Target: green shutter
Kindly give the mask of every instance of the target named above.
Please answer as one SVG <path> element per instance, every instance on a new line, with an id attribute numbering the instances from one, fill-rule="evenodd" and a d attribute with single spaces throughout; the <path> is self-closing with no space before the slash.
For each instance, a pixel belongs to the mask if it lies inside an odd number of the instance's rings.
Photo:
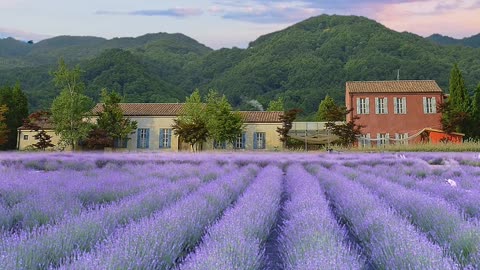
<path id="1" fill-rule="evenodd" d="M 148 150 L 149 146 L 149 130 L 151 129 L 146 129 L 146 147 Z"/>
<path id="2" fill-rule="evenodd" d="M 164 130 L 162 127 L 159 131 L 159 148 L 164 148 L 163 142 L 164 140 Z"/>
<path id="3" fill-rule="evenodd" d="M 245 149 L 246 147 L 246 132 L 243 132 L 242 135 L 242 149 Z"/>
<path id="4" fill-rule="evenodd" d="M 172 129 L 168 129 L 168 135 L 167 148 L 171 148 L 172 133 Z"/>
<path id="5" fill-rule="evenodd" d="M 257 132 L 254 132 L 253 135 L 253 149 L 257 149 L 258 148 L 257 141 Z"/>
<path id="6" fill-rule="evenodd" d="M 139 131 L 142 129 L 137 129 L 137 148 L 140 148 L 140 136 L 141 132 Z"/>

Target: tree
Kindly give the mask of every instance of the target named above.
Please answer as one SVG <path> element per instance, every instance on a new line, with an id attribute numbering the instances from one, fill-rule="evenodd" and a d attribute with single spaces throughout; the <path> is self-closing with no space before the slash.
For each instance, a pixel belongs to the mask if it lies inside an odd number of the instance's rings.
<path id="1" fill-rule="evenodd" d="M 13 87 L 7 86 L 1 89 L 0 90 L 0 104 L 4 104 L 8 107 L 8 111 L 5 115 L 6 120 L 5 121 L 8 131 L 8 140 L 1 148 L 5 150 L 11 150 L 16 149 L 17 145 L 17 130 L 23 123 L 23 119 L 28 116 L 28 101 L 26 95 L 22 91 L 19 83 L 16 83 Z"/>
<path id="2" fill-rule="evenodd" d="M 83 94 L 84 86 L 80 78 L 81 72 L 79 68 L 70 69 L 66 66 L 65 62 L 61 59 L 57 70 L 53 72 L 55 86 L 61 89 L 60 95 L 55 98 L 52 104 L 51 110 L 56 134 L 60 134 L 62 142 L 69 146 L 74 150 L 79 141 L 86 138 L 91 127 L 85 120 L 88 119 L 88 113 L 92 105 L 92 100 Z"/>
<path id="3" fill-rule="evenodd" d="M 268 106 L 267 111 L 284 111 L 284 101 L 283 97 L 280 97 L 276 100 L 272 100 L 270 101 Z"/>
<path id="4" fill-rule="evenodd" d="M 48 148 L 56 146 L 51 142 L 51 137 L 44 129 L 47 122 L 50 121 L 51 113 L 46 111 L 38 111 L 29 115 L 24 121 L 23 125 L 25 129 L 30 130 L 38 132 L 32 137 L 38 142 L 32 145 L 32 146 L 37 149 L 44 151 Z"/>
<path id="5" fill-rule="evenodd" d="M 456 63 L 451 71 L 449 86 L 449 92 L 450 94 L 448 100 L 439 105 L 439 111 L 442 112 L 442 117 L 441 121 L 443 130 L 448 133 L 453 132 L 467 132 L 470 118 L 469 110 L 470 111 L 469 105 L 471 104 L 462 74 Z"/>
<path id="6" fill-rule="evenodd" d="M 243 120 L 241 115 L 237 112 L 232 112 L 232 107 L 225 96 L 226 95 L 220 96 L 216 90 L 210 90 L 207 97 L 206 112 L 206 122 L 209 135 L 214 141 L 221 142 L 227 142 L 233 145 L 238 136 L 241 135 L 243 128 Z"/>
<path id="7" fill-rule="evenodd" d="M 8 133 L 9 131 L 7 127 L 5 115 L 8 111 L 8 107 L 5 105 L 0 105 L 0 145 L 1 145 L 5 144 L 8 140 Z"/>
<path id="8" fill-rule="evenodd" d="M 172 126 L 175 135 L 176 135 L 185 142 L 189 143 L 193 152 L 198 151 L 199 145 L 207 140 L 208 136 L 208 132 L 206 122 L 205 110 L 205 106 L 202 102 L 199 90 L 197 88 L 190 96 L 186 98 L 186 102 L 183 108 L 181 115 L 176 119 L 174 119 L 174 123 Z"/>
<path id="9" fill-rule="evenodd" d="M 479 138 L 480 136 L 480 85 L 479 83 L 477 87 L 475 90 L 474 95 L 472 100 L 471 111 L 471 125 L 470 123 L 471 131 L 471 136 L 475 138 Z"/>
<path id="10" fill-rule="evenodd" d="M 316 119 L 318 121 L 340 121 L 344 120 L 344 116 L 345 116 L 343 113 L 344 109 L 343 108 L 338 106 L 333 99 L 328 95 L 327 94 L 323 101 L 322 99 L 317 112 Z"/>
<path id="11" fill-rule="evenodd" d="M 347 147 L 351 147 L 357 140 L 358 136 L 362 134 L 360 130 L 366 126 L 361 125 L 357 125 L 356 122 L 359 118 L 358 116 L 354 116 L 350 121 L 339 125 L 333 120 L 329 121 L 325 124 L 326 129 L 330 131 L 334 135 L 338 136 L 338 140 L 336 142 L 341 145 Z M 336 109 L 332 111 L 332 119 L 337 118 L 337 120 L 340 116 L 344 119 L 347 114 L 351 113 L 352 109 L 348 110 L 343 107 L 338 110 Z"/>
<path id="12" fill-rule="evenodd" d="M 282 141 L 284 150 L 286 148 L 286 144 L 288 140 L 289 136 L 288 135 L 289 132 L 293 126 L 293 122 L 296 118 L 297 114 L 298 114 L 302 111 L 299 109 L 291 109 L 280 116 L 280 119 L 282 123 L 282 127 L 277 128 L 277 133 L 279 133 L 280 139 Z"/>
<path id="13" fill-rule="evenodd" d="M 89 132 L 87 137 L 83 142 L 87 149 L 94 150 L 102 150 L 106 147 L 113 147 L 113 142 L 107 131 L 104 130 L 99 128 L 98 126 L 94 126 Z"/>
<path id="14" fill-rule="evenodd" d="M 127 140 L 129 134 L 137 129 L 137 122 L 124 117 L 123 112 L 119 104 L 122 100 L 121 96 L 116 92 L 109 92 L 103 88 L 101 93 L 103 105 L 103 111 L 98 114 L 97 124 L 99 129 L 104 131 L 108 138 L 112 139 L 112 144 L 114 148 L 118 145 L 118 142 L 122 141 Z M 94 134 L 97 136 L 101 134 L 101 132 L 97 131 Z"/>

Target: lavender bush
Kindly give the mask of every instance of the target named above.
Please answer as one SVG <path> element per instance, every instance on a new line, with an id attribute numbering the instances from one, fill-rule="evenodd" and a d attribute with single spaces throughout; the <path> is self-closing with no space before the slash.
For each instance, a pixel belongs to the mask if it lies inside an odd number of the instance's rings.
<path id="1" fill-rule="evenodd" d="M 206 270 L 213 269 L 259 269 L 262 265 L 264 260 L 262 246 L 268 236 L 276 218 L 282 191 L 282 172 L 277 166 L 268 166 L 260 172 L 255 180 L 238 201 L 233 208 L 229 209 L 221 219 L 213 226 L 208 231 L 202 241 L 202 243 L 186 260 L 178 269 L 202 269 Z"/>
<path id="2" fill-rule="evenodd" d="M 167 269 L 173 266 L 186 250 L 193 248 L 202 235 L 204 229 L 212 223 L 240 194 L 250 182 L 253 176 L 250 168 L 245 168 L 222 177 L 201 187 L 197 191 L 165 210 L 124 228 L 113 235 L 104 243 L 96 248 L 94 252 L 86 253 L 71 264 L 65 265 L 63 269 Z"/>
<path id="3" fill-rule="evenodd" d="M 480 267 L 480 258 L 477 257 L 480 246 L 480 230 L 477 226 L 466 221 L 460 210 L 439 197 L 430 197 L 418 191 L 407 189 L 395 183 L 390 182 L 382 178 L 360 175 L 354 180 L 361 183 L 389 202 L 391 206 L 400 212 L 404 213 L 415 225 L 441 246 L 449 250 L 453 255 L 457 262 L 464 266 L 471 265 L 476 268 Z"/>
<path id="4" fill-rule="evenodd" d="M 409 222 L 399 216 L 377 197 L 369 192 L 359 184 L 349 181 L 338 172 L 341 168 L 326 169 L 319 166 L 317 173 L 321 184 L 325 189 L 327 197 L 331 199 L 336 212 L 358 240 L 371 265 L 376 269 L 455 269 L 453 262 L 448 258 L 444 258 L 441 248 L 433 244 L 423 235 L 419 234 Z"/>
<path id="5" fill-rule="evenodd" d="M 282 248 L 283 269 L 361 269 L 363 264 L 355 250 L 351 250 L 345 243 L 345 232 L 339 227 L 330 211 L 327 201 L 323 194 L 318 181 L 301 166 L 297 164 L 289 167 L 287 172 L 286 181 L 286 190 L 290 198 L 286 203 L 284 208 L 286 221 L 283 226 L 280 239 Z"/>

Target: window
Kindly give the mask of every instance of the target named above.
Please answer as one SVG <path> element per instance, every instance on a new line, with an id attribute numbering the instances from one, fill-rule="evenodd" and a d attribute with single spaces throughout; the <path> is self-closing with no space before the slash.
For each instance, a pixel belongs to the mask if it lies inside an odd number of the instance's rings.
<path id="1" fill-rule="evenodd" d="M 369 114 L 369 98 L 357 98 L 357 114 Z"/>
<path id="2" fill-rule="evenodd" d="M 141 129 L 137 129 L 137 148 L 142 149 L 148 149 L 149 147 L 149 129 L 147 128 L 139 128 Z"/>
<path id="3" fill-rule="evenodd" d="M 127 146 L 128 138 L 115 138 L 114 141 L 114 147 L 117 148 L 127 148 Z"/>
<path id="4" fill-rule="evenodd" d="M 366 133 L 368 134 L 364 134 L 360 135 L 359 142 L 359 146 L 363 148 L 369 147 L 371 146 L 370 137 L 370 133 Z"/>
<path id="5" fill-rule="evenodd" d="M 23 140 L 28 140 L 28 135 L 23 135 Z"/>
<path id="6" fill-rule="evenodd" d="M 226 149 L 226 142 L 224 141 L 220 141 L 214 140 L 213 145 L 215 150 L 216 149 Z"/>
<path id="7" fill-rule="evenodd" d="M 254 132 L 254 138 L 253 143 L 254 145 L 254 149 L 266 149 L 265 142 L 266 137 L 265 132 Z"/>
<path id="8" fill-rule="evenodd" d="M 159 134 L 159 148 L 171 148 L 171 139 L 172 129 L 160 129 Z"/>
<path id="9" fill-rule="evenodd" d="M 389 134 L 387 133 L 381 133 L 377 134 L 377 145 L 380 147 L 385 147 L 389 142 Z"/>
<path id="10" fill-rule="evenodd" d="M 395 97 L 394 97 L 394 114 L 406 114 L 406 97 L 399 98 Z"/>
<path id="11" fill-rule="evenodd" d="M 431 114 L 436 113 L 436 98 L 434 97 L 423 97 L 423 103 L 424 113 L 427 114 Z"/>
<path id="12" fill-rule="evenodd" d="M 386 97 L 384 98 L 375 98 L 375 113 L 378 114 L 388 114 L 388 110 L 387 99 Z"/>
<path id="13" fill-rule="evenodd" d="M 395 134 L 396 144 L 398 144 L 403 145 L 408 144 L 408 133 L 397 133 Z"/>
<path id="14" fill-rule="evenodd" d="M 245 149 L 246 135 L 245 131 L 244 133 L 243 131 L 241 135 L 240 133 L 237 137 L 234 145 L 235 149 Z"/>

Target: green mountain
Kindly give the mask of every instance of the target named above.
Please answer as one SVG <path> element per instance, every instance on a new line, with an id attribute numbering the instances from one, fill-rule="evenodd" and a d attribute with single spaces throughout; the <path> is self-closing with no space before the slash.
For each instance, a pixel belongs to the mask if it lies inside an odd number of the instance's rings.
<path id="1" fill-rule="evenodd" d="M 58 37 L 33 44 L 23 44 L 16 51 L 13 40 L 0 40 L 0 56 L 12 62 L 0 62 L 0 85 L 12 84 L 19 80 L 29 97 L 31 110 L 49 107 L 58 90 L 52 84 L 49 71 L 54 70 L 59 57 L 63 57 L 69 64 L 78 64 L 83 69 L 88 95 L 97 100 L 102 87 L 116 90 L 124 96 L 126 102 L 181 102 L 197 87 L 205 94 L 209 88 L 214 88 L 226 95 L 235 107 L 242 109 L 255 109 L 248 105 L 250 100 L 255 100 L 266 106 L 271 99 L 283 96 L 287 107 L 304 109 L 303 118 L 309 118 L 316 112 L 319 102 L 328 94 L 342 105 L 344 101 L 345 82 L 352 80 L 395 80 L 400 69 L 400 79 L 435 79 L 443 89 L 447 91 L 450 70 L 454 63 L 459 63 L 470 91 L 480 82 L 480 49 L 463 46 L 443 46 L 414 34 L 395 32 L 376 22 L 363 17 L 323 15 L 311 18 L 280 31 L 265 35 L 250 43 L 247 49 L 238 48 L 213 50 L 182 34 L 150 34 L 135 38 L 120 38 L 108 40 L 94 37 Z"/>
<path id="2" fill-rule="evenodd" d="M 434 34 L 426 38 L 438 44 L 443 45 L 453 45 L 466 46 L 474 48 L 480 48 L 480 34 L 479 34 L 469 37 L 461 39 L 456 39 L 451 37 L 445 36 L 438 34 Z"/>

